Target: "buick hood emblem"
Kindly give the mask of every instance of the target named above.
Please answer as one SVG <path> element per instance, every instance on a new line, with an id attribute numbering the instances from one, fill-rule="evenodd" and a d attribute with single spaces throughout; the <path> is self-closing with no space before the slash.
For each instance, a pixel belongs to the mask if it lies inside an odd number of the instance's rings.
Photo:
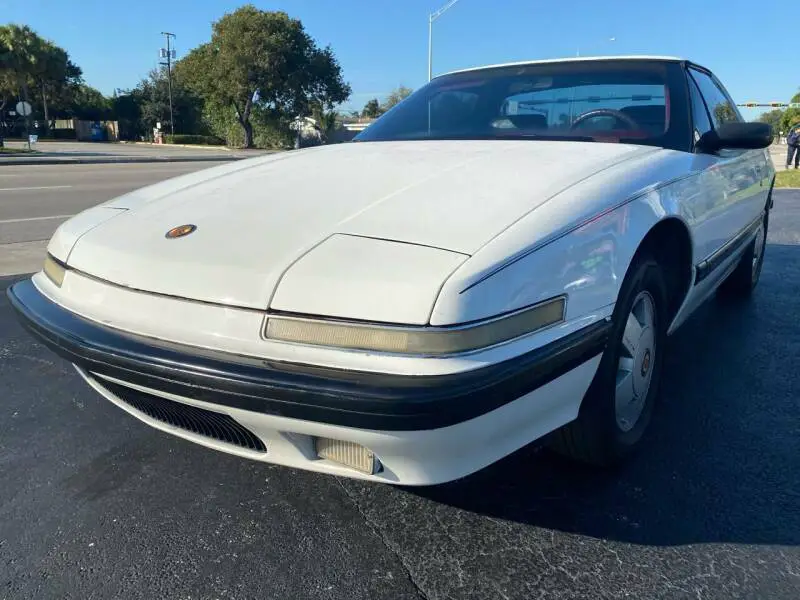
<path id="1" fill-rule="evenodd" d="M 183 237 L 188 235 L 192 233 L 197 229 L 196 225 L 190 224 L 186 224 L 175 227 L 171 229 L 166 233 L 165 237 L 169 239 L 173 239 Z"/>

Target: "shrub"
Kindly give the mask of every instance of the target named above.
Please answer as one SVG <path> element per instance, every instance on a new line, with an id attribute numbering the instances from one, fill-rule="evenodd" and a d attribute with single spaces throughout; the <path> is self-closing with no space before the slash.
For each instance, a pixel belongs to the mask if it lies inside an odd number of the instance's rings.
<path id="1" fill-rule="evenodd" d="M 164 136 L 164 139 L 167 144 L 192 145 L 223 145 L 225 144 L 224 140 L 212 135 L 199 135 L 177 134 L 175 135 L 168 135 Z"/>

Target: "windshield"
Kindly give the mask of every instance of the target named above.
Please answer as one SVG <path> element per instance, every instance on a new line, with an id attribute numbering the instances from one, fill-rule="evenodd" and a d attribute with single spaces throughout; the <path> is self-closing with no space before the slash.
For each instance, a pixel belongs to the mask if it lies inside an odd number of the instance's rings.
<path id="1" fill-rule="evenodd" d="M 670 97 L 681 69 L 676 63 L 650 61 L 576 61 L 495 68 L 447 75 L 436 79 L 410 96 L 362 132 L 354 140 L 363 142 L 374 141 L 464 139 L 550 139 L 633 143 L 675 147 L 677 131 L 671 124 L 675 117 L 675 104 Z M 686 124 L 688 120 L 685 112 L 681 116 Z"/>

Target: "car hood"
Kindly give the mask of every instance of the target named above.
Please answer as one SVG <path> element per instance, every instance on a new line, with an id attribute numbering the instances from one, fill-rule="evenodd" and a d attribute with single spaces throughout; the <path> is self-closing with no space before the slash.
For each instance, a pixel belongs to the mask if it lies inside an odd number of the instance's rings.
<path id="1" fill-rule="evenodd" d="M 573 142 L 527 141 L 426 141 L 339 144 L 257 158 L 202 171 L 143 188 L 87 212 L 103 213 L 94 219 L 81 216 L 66 224 L 50 245 L 69 256 L 60 256 L 73 268 L 123 286 L 202 301 L 259 309 L 275 308 L 350 316 L 353 294 L 342 292 L 338 309 L 331 297 L 345 288 L 369 295 L 370 280 L 398 293 L 397 303 L 418 292 L 414 279 L 427 286 L 420 306 L 433 302 L 442 283 L 460 263 L 519 218 L 578 181 L 612 165 L 654 149 L 627 145 Z M 183 224 L 197 227 L 189 236 L 167 239 L 166 232 Z M 423 322 L 421 307 L 415 318 L 405 314 L 402 320 Z M 369 266 L 371 256 L 384 262 Z M 379 312 L 382 320 L 393 316 Z"/>

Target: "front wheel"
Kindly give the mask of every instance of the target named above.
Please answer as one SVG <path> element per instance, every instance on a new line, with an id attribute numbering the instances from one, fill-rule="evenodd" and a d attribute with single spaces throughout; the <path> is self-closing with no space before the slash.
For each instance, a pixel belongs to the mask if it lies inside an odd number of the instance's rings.
<path id="1" fill-rule="evenodd" d="M 660 385 L 668 319 L 668 295 L 663 268 L 650 256 L 641 256 L 632 265 L 622 287 L 612 318 L 612 329 L 596 375 L 582 403 L 578 418 L 554 433 L 551 446 L 555 451 L 577 460 L 601 466 L 610 466 L 629 455 L 637 448 L 650 422 Z"/>

